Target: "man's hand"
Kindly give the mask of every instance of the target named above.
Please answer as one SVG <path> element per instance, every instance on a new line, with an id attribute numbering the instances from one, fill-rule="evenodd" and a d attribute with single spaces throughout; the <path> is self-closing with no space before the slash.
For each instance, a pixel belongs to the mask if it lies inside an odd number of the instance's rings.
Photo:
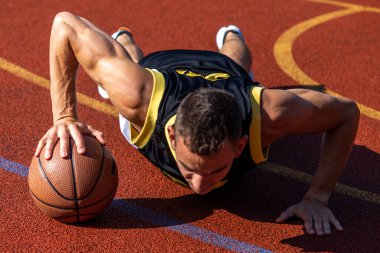
<path id="1" fill-rule="evenodd" d="M 318 200 L 314 199 L 304 199 L 299 203 L 290 207 L 281 214 L 276 220 L 276 222 L 280 223 L 285 221 L 291 217 L 295 216 L 300 218 L 304 220 L 305 231 L 309 234 L 316 234 L 320 236 L 331 234 L 330 222 L 338 231 L 342 231 L 343 229 L 341 225 L 334 215 L 332 211 L 328 208 L 326 204 Z"/>
<path id="2" fill-rule="evenodd" d="M 57 123 L 47 131 L 47 133 L 43 136 L 39 142 L 35 152 L 35 156 L 39 156 L 43 147 L 46 145 L 45 154 L 44 153 L 45 159 L 51 159 L 53 149 L 59 138 L 60 140 L 60 157 L 65 158 L 68 156 L 69 142 L 70 135 L 73 139 L 76 144 L 78 153 L 81 154 L 85 153 L 85 147 L 83 135 L 89 135 L 95 137 L 101 144 L 105 145 L 105 141 L 103 135 L 103 133 L 86 124 L 76 121 L 68 120 L 64 120 Z"/>

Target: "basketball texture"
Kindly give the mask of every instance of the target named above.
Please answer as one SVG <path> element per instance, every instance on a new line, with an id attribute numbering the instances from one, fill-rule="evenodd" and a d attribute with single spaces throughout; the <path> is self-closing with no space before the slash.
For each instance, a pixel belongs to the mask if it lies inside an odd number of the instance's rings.
<path id="1" fill-rule="evenodd" d="M 116 193 L 118 182 L 118 173 L 116 164 L 110 152 L 94 138 L 84 135 L 86 150 L 85 154 L 81 155 L 76 152 L 77 148 L 72 138 L 70 138 L 70 145 L 68 159 L 60 158 L 59 145 L 55 145 L 51 160 L 44 159 L 44 148 L 39 157 L 33 157 L 29 171 L 28 180 L 30 192 L 35 203 L 43 213 L 61 222 L 68 223 L 74 223 L 86 221 L 94 218 L 105 210 L 111 203 Z"/>

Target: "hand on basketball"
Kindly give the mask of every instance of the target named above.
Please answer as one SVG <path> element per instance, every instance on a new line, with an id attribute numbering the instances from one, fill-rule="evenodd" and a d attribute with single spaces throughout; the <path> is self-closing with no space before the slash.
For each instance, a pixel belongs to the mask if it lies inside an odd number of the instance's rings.
<path id="1" fill-rule="evenodd" d="M 297 204 L 290 207 L 281 214 L 276 220 L 277 223 L 283 222 L 292 217 L 298 217 L 304 220 L 304 225 L 305 229 L 308 234 L 316 234 L 320 236 L 325 235 L 331 234 L 330 222 L 338 231 L 342 231 L 343 229 L 341 225 L 334 215 L 332 211 L 323 203 L 317 200 L 313 199 L 307 199 L 309 200 L 304 200 Z"/>
<path id="2" fill-rule="evenodd" d="M 40 140 L 36 149 L 35 156 L 39 156 L 44 146 L 45 146 L 45 159 L 51 159 L 52 155 L 53 149 L 59 138 L 60 142 L 60 156 L 67 159 L 69 147 L 69 139 L 71 135 L 77 147 L 77 152 L 80 154 L 84 154 L 86 150 L 83 137 L 84 133 L 86 135 L 94 136 L 101 144 L 105 145 L 105 141 L 103 135 L 103 133 L 95 129 L 91 126 L 77 121 L 62 121 L 64 122 L 57 123 L 47 131 L 47 132 Z"/>

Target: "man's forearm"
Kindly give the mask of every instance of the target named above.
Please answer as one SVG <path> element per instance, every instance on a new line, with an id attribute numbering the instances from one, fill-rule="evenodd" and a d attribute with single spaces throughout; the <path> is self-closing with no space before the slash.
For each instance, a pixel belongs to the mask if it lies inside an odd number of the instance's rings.
<path id="1" fill-rule="evenodd" d="M 351 152 L 358 126 L 359 113 L 357 108 L 351 108 L 352 112 L 345 112 L 347 115 L 346 120 L 336 128 L 326 132 L 323 136 L 320 159 L 318 167 L 308 191 L 305 196 L 305 199 L 316 199 L 327 204 L 330 196 L 345 166 Z"/>
<path id="2" fill-rule="evenodd" d="M 50 42 L 50 62 L 51 94 L 52 104 L 53 120 L 54 124 L 65 118 L 72 120 L 77 120 L 76 103 L 76 96 L 75 89 L 76 74 L 78 67 L 78 62 L 76 59 L 70 44 L 69 37 L 62 29 L 53 29 L 57 24 L 54 22 Z"/>
<path id="3" fill-rule="evenodd" d="M 76 103 L 75 84 L 71 82 L 60 83 L 56 83 L 52 82 L 51 87 L 52 110 L 53 114 L 53 120 L 54 124 L 65 118 L 69 118 L 73 120 L 77 119 L 76 107 Z"/>

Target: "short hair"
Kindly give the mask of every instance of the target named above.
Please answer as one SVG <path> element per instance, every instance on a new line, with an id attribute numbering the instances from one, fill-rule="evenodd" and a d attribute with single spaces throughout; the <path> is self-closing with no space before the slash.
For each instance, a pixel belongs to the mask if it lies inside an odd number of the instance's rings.
<path id="1" fill-rule="evenodd" d="M 233 143 L 237 143 L 241 136 L 242 126 L 242 113 L 235 97 L 231 94 L 223 90 L 214 88 L 202 88 L 188 94 L 181 102 L 178 108 L 176 120 L 174 127 L 176 141 L 178 136 L 184 137 L 184 142 L 191 152 L 201 155 L 213 155 L 222 148 L 227 139 Z"/>

